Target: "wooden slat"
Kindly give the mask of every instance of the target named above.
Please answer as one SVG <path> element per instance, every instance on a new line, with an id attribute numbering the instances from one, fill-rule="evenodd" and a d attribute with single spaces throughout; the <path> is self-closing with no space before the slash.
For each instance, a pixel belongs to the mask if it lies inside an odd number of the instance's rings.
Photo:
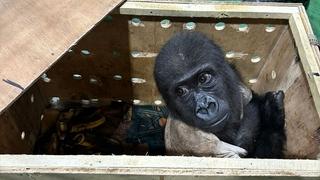
<path id="1" fill-rule="evenodd" d="M 191 3 L 193 2 L 186 3 L 174 2 L 176 3 L 168 2 L 132 2 L 130 1 L 121 6 L 120 11 L 121 14 L 140 15 L 163 16 L 170 16 L 203 17 L 229 18 L 235 17 L 238 18 L 253 18 L 253 13 L 255 18 L 261 18 L 284 19 L 288 19 L 292 13 L 298 13 L 299 11 L 298 7 L 282 6 L 273 6 L 261 5 L 258 9 L 255 5 L 245 4 L 239 4 L 235 5 L 235 3 L 216 4 L 206 3 Z"/>
<path id="2" fill-rule="evenodd" d="M 244 159 L 222 158 L 194 157 L 168 156 L 92 156 L 85 156 L 81 155 L 75 156 L 67 156 L 31 155 L 0 155 L 0 173 L 67 173 L 104 174 L 143 175 L 158 175 L 201 176 L 292 176 L 315 177 L 320 176 L 320 161 L 316 160 L 288 160 L 266 159 Z"/>
<path id="3" fill-rule="evenodd" d="M 309 41 L 306 31 L 304 27 L 303 22 L 299 14 L 294 14 L 290 17 L 289 21 L 290 27 L 295 41 L 304 71 L 307 78 L 308 83 L 318 114 L 318 118 L 317 118 L 320 122 L 320 78 L 318 75 L 320 72 L 319 66 L 316 57 L 312 48 Z"/>
<path id="4" fill-rule="evenodd" d="M 2 0 L 0 3 L 0 92 L 0 113 L 23 92 L 46 70 L 73 44 L 86 33 L 111 10 L 121 2 L 121 0 L 94 0 L 90 1 L 68 0 L 48 0 L 44 1 L 28 0 L 23 1 L 13 0 Z"/>

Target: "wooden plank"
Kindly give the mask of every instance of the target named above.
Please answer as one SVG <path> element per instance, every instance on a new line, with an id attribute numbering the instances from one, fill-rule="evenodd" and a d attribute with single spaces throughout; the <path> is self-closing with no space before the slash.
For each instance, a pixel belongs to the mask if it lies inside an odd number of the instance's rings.
<path id="1" fill-rule="evenodd" d="M 86 156 L 82 155 L 72 156 L 66 156 L 62 155 L 58 156 L 40 155 L 0 155 L 0 173 L 74 173 L 99 174 L 156 175 L 168 175 L 217 176 L 292 176 L 315 177 L 320 176 L 320 161 L 316 160 L 289 160 L 267 159 L 244 159 L 222 158 L 196 157 L 172 156 L 93 156 Z"/>
<path id="2" fill-rule="evenodd" d="M 278 41 L 266 62 L 259 76 L 257 83 L 254 84 L 253 89 L 254 90 L 259 93 L 264 93 L 268 91 L 283 90 L 285 93 L 286 135 L 287 135 L 286 150 L 285 155 L 290 158 L 316 158 L 317 154 L 320 152 L 319 145 L 316 138 L 311 138 L 317 136 L 316 132 L 320 124 L 319 118 L 317 114 L 311 94 L 308 88 L 307 80 L 304 73 L 294 45 L 293 39 L 290 32 L 287 29 L 281 36 Z M 274 73 L 274 79 L 272 77 Z"/>
<path id="3" fill-rule="evenodd" d="M 298 180 L 296 179 L 303 180 L 318 180 L 318 177 L 285 177 L 252 177 L 222 176 L 209 177 L 201 176 L 153 176 L 129 175 L 131 176 L 125 175 L 115 175 L 93 174 L 83 174 L 85 173 L 77 174 L 67 174 L 69 173 L 63 174 L 24 174 L 1 174 L 0 179 L 7 180 L 57 180 L 64 179 L 88 180 L 86 179 L 95 180 L 104 180 L 108 179 L 115 180 L 169 180 L 211 180 L 214 178 L 214 180 L 256 180 L 257 178 L 260 180 Z"/>
<path id="4" fill-rule="evenodd" d="M 242 5 L 246 5 L 259 6 L 263 5 L 272 6 L 286 6 L 293 7 L 302 6 L 302 4 L 300 3 L 288 3 L 270 2 L 243 2 L 239 0 L 237 1 L 230 1 L 212 0 L 127 0 L 127 2 L 146 2 L 165 3 L 184 3 L 184 4 L 188 3 L 207 4 L 223 4 Z"/>
<path id="5" fill-rule="evenodd" d="M 34 85 L 25 93 L 9 108 L 4 113 L 0 115 L 0 153 L 22 153 L 29 154 L 33 152 L 33 148 L 39 133 L 41 118 L 42 111 L 44 108 L 43 96 L 41 94 L 38 86 Z"/>
<path id="6" fill-rule="evenodd" d="M 0 3 L 0 61 L 0 113 L 19 96 L 23 92 L 69 48 L 73 44 L 93 27 L 109 12 L 121 2 L 121 0 L 99 0 L 89 1 L 67 0 L 51 0 L 43 1 L 27 0 L 23 1 L 3 0 Z"/>
<path id="7" fill-rule="evenodd" d="M 299 11 L 298 7 L 282 6 L 274 6 L 262 5 L 257 8 L 253 5 L 241 4 L 222 4 L 200 3 L 182 3 L 160 2 L 125 2 L 120 8 L 120 13 L 130 15 L 138 15 L 161 16 L 174 16 L 197 17 L 205 17 L 228 18 L 260 18 L 283 19 L 287 19 L 294 13 L 298 13 Z"/>
<path id="8" fill-rule="evenodd" d="M 315 107 L 318 113 L 317 119 L 320 121 L 320 76 L 318 76 L 320 72 L 319 66 L 314 53 L 311 46 L 301 18 L 299 14 L 293 14 L 289 20 L 290 27 L 292 32 L 299 55 L 304 71 L 305 75 L 306 75 L 310 91 L 313 98 L 314 104 L 315 102 Z"/>

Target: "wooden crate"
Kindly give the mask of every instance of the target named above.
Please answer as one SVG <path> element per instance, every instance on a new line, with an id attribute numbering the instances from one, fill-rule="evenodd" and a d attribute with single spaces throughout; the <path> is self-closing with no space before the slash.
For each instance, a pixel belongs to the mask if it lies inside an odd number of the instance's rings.
<path id="1" fill-rule="evenodd" d="M 201 178 L 205 179 L 209 176 L 218 176 L 222 179 L 237 179 L 241 176 L 303 176 L 312 179 L 320 176 L 320 160 L 293 160 L 293 158 L 306 159 L 315 159 L 319 157 L 320 121 L 320 90 L 319 51 L 309 40 L 313 33 L 304 9 L 301 4 L 239 3 L 222 3 L 205 1 L 129 0 L 106 16 L 114 8 L 121 3 L 121 0 L 67 1 L 52 0 L 37 2 L 33 0 L 19 1 L 11 1 L 1 0 L 0 5 L 0 75 L 2 80 L 0 84 L 0 153 L 8 155 L 0 155 L 0 179 L 43 179 L 72 177 L 78 179 L 85 179 L 91 176 L 96 179 L 103 179 L 107 177 L 114 179 L 123 179 L 125 174 L 137 175 L 150 175 L 144 178 L 160 179 Z M 286 147 L 287 160 L 235 159 L 221 159 L 204 157 L 98 156 L 81 156 L 17 155 L 13 154 L 30 154 L 35 143 L 45 108 L 52 97 L 58 97 L 64 100 L 85 97 L 89 99 L 134 101 L 139 100 L 141 104 L 152 104 L 161 98 L 156 88 L 152 75 L 154 59 L 161 46 L 175 33 L 182 30 L 186 22 L 196 22 L 196 31 L 201 31 L 221 45 L 226 54 L 226 59 L 237 67 L 245 83 L 258 93 L 280 89 L 285 91 L 286 129 L 288 140 Z M 160 22 L 164 19 L 171 20 L 171 28 L 162 28 Z M 224 30 L 216 30 L 215 25 L 220 22 L 225 22 Z M 140 180 L 141 176 L 131 176 Z"/>

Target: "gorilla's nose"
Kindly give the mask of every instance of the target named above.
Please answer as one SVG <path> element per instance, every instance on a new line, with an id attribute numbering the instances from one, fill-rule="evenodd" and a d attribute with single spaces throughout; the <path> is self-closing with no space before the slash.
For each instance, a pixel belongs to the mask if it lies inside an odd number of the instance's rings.
<path id="1" fill-rule="evenodd" d="M 218 107 L 217 108 L 217 103 L 215 99 L 211 96 L 204 94 L 200 94 L 200 93 L 196 95 L 196 113 L 199 118 L 204 119 L 210 119 L 215 116 L 215 113 Z"/>

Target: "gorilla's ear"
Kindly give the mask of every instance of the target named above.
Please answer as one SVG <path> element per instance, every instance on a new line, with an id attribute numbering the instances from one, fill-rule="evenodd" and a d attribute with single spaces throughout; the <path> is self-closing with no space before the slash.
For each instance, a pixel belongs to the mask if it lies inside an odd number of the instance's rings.
<path id="1" fill-rule="evenodd" d="M 246 105 L 251 101 L 252 97 L 252 91 L 242 83 L 239 84 L 241 94 L 242 96 L 242 103 L 244 107 Z"/>

